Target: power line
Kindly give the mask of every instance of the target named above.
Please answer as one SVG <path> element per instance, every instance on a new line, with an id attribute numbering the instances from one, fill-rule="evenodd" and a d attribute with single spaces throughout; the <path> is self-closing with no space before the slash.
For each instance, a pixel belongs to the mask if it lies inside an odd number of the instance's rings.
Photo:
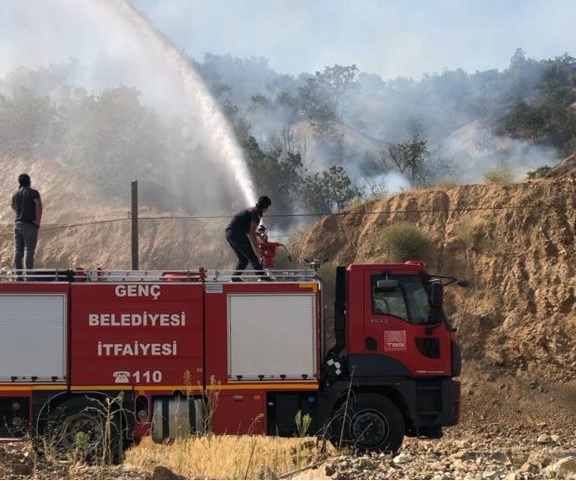
<path id="1" fill-rule="evenodd" d="M 545 209 L 559 208 L 566 209 L 566 205 L 562 204 L 541 204 L 539 205 L 511 205 L 496 207 L 468 207 L 439 209 L 435 208 L 427 209 L 410 209 L 355 211 L 347 211 L 331 213 L 300 213 L 278 214 L 267 214 L 265 218 L 303 218 L 337 216 L 341 217 L 346 216 L 394 215 L 407 214 L 447 214 L 457 212 L 518 210 Z M 166 220 L 207 220 L 230 219 L 230 214 L 225 215 L 192 215 L 170 216 L 163 215 L 155 216 L 139 216 L 138 220 L 151 220 L 155 221 Z M 125 217 L 95 221 L 83 222 L 71 224 L 47 226 L 43 228 L 44 231 L 106 224 L 130 220 L 129 216 Z"/>
<path id="2" fill-rule="evenodd" d="M 90 226 L 103 224 L 107 224 L 121 221 L 130 220 L 127 216 L 126 218 L 120 218 L 110 219 L 98 221 L 93 221 L 82 223 L 69 224 L 61 225 L 57 225 L 42 227 L 42 231 L 46 231 L 62 229 L 69 228 Z"/>

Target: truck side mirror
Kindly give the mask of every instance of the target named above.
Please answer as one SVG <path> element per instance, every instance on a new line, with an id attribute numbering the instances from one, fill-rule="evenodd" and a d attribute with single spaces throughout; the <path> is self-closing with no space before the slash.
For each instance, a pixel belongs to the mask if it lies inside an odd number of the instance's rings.
<path id="1" fill-rule="evenodd" d="M 435 282 L 431 284 L 430 295 L 430 309 L 428 315 L 427 322 L 433 324 L 438 324 L 442 322 L 444 316 L 443 311 L 443 292 L 444 286 L 439 282 Z"/>
<path id="2" fill-rule="evenodd" d="M 443 285 L 438 282 L 434 282 L 431 284 L 430 295 L 430 303 L 433 310 L 439 309 L 441 310 L 443 306 Z"/>

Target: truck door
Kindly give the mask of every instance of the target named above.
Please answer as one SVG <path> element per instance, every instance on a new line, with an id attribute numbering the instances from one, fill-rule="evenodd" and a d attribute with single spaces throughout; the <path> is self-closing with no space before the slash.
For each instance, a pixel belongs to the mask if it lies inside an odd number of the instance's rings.
<path id="1" fill-rule="evenodd" d="M 364 304 L 365 332 L 365 348 L 367 353 L 383 355 L 396 360 L 409 370 L 412 375 L 425 377 L 451 374 L 451 338 L 446 322 L 429 321 L 428 315 L 430 308 L 428 278 L 417 273 L 383 273 L 367 272 L 364 279 L 364 289 L 369 295 L 369 301 Z"/>

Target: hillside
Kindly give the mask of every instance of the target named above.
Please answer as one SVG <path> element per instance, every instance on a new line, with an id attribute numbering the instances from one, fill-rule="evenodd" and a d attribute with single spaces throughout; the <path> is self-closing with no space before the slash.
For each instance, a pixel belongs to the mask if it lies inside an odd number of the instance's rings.
<path id="1" fill-rule="evenodd" d="M 468 277 L 472 283 L 467 289 L 447 289 L 448 311 L 458 330 L 464 358 L 463 391 L 463 425 L 469 429 L 495 433 L 516 429 L 533 433 L 543 428 L 573 433 L 573 429 L 566 419 L 576 419 L 572 398 L 576 390 L 574 379 L 576 371 L 576 323 L 574 281 L 576 270 L 573 263 L 576 214 L 574 193 L 575 177 L 569 173 L 561 177 L 505 185 L 481 184 L 454 187 L 446 191 L 422 190 L 407 192 L 363 204 L 336 216 L 327 217 L 307 231 L 293 246 L 294 253 L 314 253 L 337 264 L 385 261 L 381 245 L 381 230 L 386 226 L 399 221 L 413 222 L 434 241 L 434 251 L 427 263 L 434 273 Z"/>
<path id="2" fill-rule="evenodd" d="M 519 372 L 532 372 L 537 369 L 549 379 L 570 380 L 576 366 L 576 351 L 570 345 L 576 317 L 573 312 L 575 268 L 573 264 L 576 212 L 573 177 L 504 185 L 479 184 L 455 187 L 447 191 L 425 190 L 402 193 L 387 199 L 374 200 L 336 216 L 326 218 L 307 232 L 295 245 L 295 252 L 315 252 L 335 263 L 384 261 L 379 235 L 384 227 L 399 221 L 413 222 L 433 240 L 435 253 L 426 261 L 433 272 L 469 277 L 473 285 L 465 291 L 455 290 L 448 293 L 454 320 L 459 327 L 467 358 L 484 359 Z"/>
<path id="3" fill-rule="evenodd" d="M 327 158 L 331 157 L 327 152 L 327 144 L 331 145 L 327 140 L 331 137 L 338 139 L 342 157 L 347 158 L 344 166 L 355 182 L 362 183 L 363 177 L 380 173 L 383 168 L 382 153 L 387 145 L 383 142 L 373 139 L 341 123 L 335 122 L 332 126 L 333 130 L 328 134 L 322 134 L 318 125 L 310 121 L 300 121 L 291 126 L 290 130 L 295 137 L 303 146 L 303 163 L 312 170 L 323 170 L 331 165 L 321 165 L 328 162 Z"/>

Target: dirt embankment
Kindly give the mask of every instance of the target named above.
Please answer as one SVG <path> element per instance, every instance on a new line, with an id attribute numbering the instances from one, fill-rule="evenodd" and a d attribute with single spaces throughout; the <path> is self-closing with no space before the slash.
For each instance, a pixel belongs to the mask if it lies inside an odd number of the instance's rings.
<path id="1" fill-rule="evenodd" d="M 447 310 L 458 329 L 464 357 L 463 390 L 463 424 L 481 431 L 492 422 L 504 429 L 533 426 L 535 433 L 544 425 L 575 434 L 567 419 L 576 420 L 573 383 L 576 373 L 575 251 L 576 215 L 575 176 L 567 175 L 562 177 L 504 185 L 483 184 L 454 187 L 446 191 L 432 190 L 413 191 L 366 203 L 339 215 L 326 218 L 310 229 L 297 241 L 293 249 L 295 253 L 317 254 L 336 263 L 386 261 L 381 232 L 385 227 L 399 221 L 411 221 L 431 239 L 434 247 L 427 263 L 433 273 L 468 277 L 472 284 L 467 289 L 447 288 Z"/>
<path id="2" fill-rule="evenodd" d="M 447 191 L 427 190 L 408 192 L 364 204 L 339 215 L 326 218 L 305 233 L 295 244 L 294 253 L 315 253 L 336 263 L 387 261 L 382 242 L 382 230 L 387 226 L 400 221 L 408 221 L 417 225 L 433 243 L 433 251 L 427 260 L 430 270 L 436 273 L 468 277 L 472 285 L 465 290 L 448 288 L 449 311 L 460 332 L 466 359 L 484 360 L 499 368 L 505 367 L 513 372 L 538 374 L 546 380 L 569 381 L 576 371 L 576 342 L 573 337 L 576 315 L 573 311 L 576 266 L 574 262 L 576 214 L 575 178 L 568 178 L 501 185 L 480 184 L 456 187 Z"/>
<path id="3" fill-rule="evenodd" d="M 0 159 L 4 172 L 0 179 L 0 191 L 4 193 L 5 202 L 0 203 L 0 269 L 9 269 L 12 264 L 12 229 L 13 215 L 9 203 L 10 197 L 17 187 L 17 175 L 25 171 L 31 175 L 33 186 L 41 192 L 44 208 L 43 222 L 36 257 L 36 268 L 67 268 L 74 267 L 114 269 L 123 270 L 132 268 L 131 243 L 130 194 L 128 185 L 125 198 L 121 199 L 106 197 L 83 178 L 72 174 L 55 162 L 48 161 Z M 141 203 L 139 207 L 139 269 L 196 269 L 202 266 L 233 266 L 233 260 L 228 247 L 221 243 L 227 219 L 222 218 L 206 219 L 187 216 L 180 212 L 163 212 Z M 165 217 L 176 217 L 170 221 Z"/>

